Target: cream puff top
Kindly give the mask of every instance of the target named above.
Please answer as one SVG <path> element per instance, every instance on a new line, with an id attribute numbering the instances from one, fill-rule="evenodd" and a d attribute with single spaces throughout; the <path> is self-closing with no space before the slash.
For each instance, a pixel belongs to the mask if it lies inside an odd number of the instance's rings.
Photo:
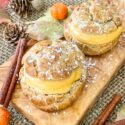
<path id="1" fill-rule="evenodd" d="M 72 42 L 62 41 L 58 40 L 60 41 L 54 42 L 50 45 L 42 47 L 40 47 L 40 44 L 36 44 L 33 48 L 34 48 L 34 50 L 30 50 L 28 51 L 32 51 L 28 56 L 26 59 L 25 64 L 26 67 L 25 68 L 30 75 L 36 77 L 40 78 L 42 80 L 61 80 L 66 78 L 70 76 L 72 72 L 73 71 L 77 68 L 80 68 L 82 71 L 82 76 L 84 80 L 85 76 L 85 59 L 84 55 L 79 49 L 76 44 Z"/>
<path id="2" fill-rule="evenodd" d="M 89 0 L 84 2 L 74 10 L 70 18 L 71 23 L 74 25 L 78 25 L 79 29 L 83 30 L 82 31 L 82 32 L 87 33 L 102 34 L 109 33 L 114 31 L 121 25 L 121 21 L 116 11 L 116 8 L 112 5 L 104 1 L 100 2 L 98 1 L 100 0 Z"/>

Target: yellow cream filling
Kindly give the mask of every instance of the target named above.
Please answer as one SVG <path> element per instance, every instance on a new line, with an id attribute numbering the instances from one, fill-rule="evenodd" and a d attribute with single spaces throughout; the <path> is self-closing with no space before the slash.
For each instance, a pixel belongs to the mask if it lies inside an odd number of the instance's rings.
<path id="1" fill-rule="evenodd" d="M 76 81 L 80 79 L 81 75 L 81 68 L 77 68 L 74 70 L 72 72 L 70 76 L 70 77 L 67 78 L 62 80 L 42 80 L 36 77 L 32 77 L 26 73 L 25 69 L 24 67 L 24 71 L 25 83 L 32 87 L 37 89 L 37 90 L 43 94 L 60 94 L 68 92 L 71 88 L 72 84 Z"/>
<path id="2" fill-rule="evenodd" d="M 84 33 L 79 29 L 77 25 L 75 25 L 71 24 L 70 29 L 71 34 L 80 42 L 83 43 L 83 42 L 87 44 L 102 44 L 111 42 L 119 37 L 119 36 L 122 32 L 123 30 L 122 26 L 118 27 L 118 29 L 113 32 L 106 34 L 99 35 L 95 34 L 90 34 Z"/>

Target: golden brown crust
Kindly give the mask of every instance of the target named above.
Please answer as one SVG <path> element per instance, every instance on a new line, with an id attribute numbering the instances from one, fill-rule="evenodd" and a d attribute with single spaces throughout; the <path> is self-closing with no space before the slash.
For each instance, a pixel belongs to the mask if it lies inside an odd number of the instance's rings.
<path id="1" fill-rule="evenodd" d="M 86 1 L 84 2 L 76 8 L 74 10 L 70 17 L 72 23 L 78 25 L 79 29 L 84 33 L 88 33 L 99 34 L 109 33 L 114 31 L 121 25 L 121 21 L 119 16 L 116 10 L 116 7 L 109 3 L 104 1 Z"/>
<path id="2" fill-rule="evenodd" d="M 27 51 L 25 55 L 24 54 L 22 61 L 22 63 L 23 65 L 29 55 L 33 53 L 41 50 L 41 48 L 43 48 L 47 46 L 51 45 L 52 42 L 48 40 L 44 40 L 41 42 L 36 42 L 35 46 L 34 44 L 33 43 L 34 46 L 32 48 L 31 46 L 33 45 L 30 45 L 31 48 L 28 50 Z M 27 43 L 30 44 L 30 41 Z M 35 42 L 34 41 L 34 43 L 35 43 Z M 30 50 L 30 51 L 29 52 L 29 50 Z"/>
<path id="3" fill-rule="evenodd" d="M 27 73 L 28 74 L 33 77 L 37 77 L 43 80 L 51 80 L 49 79 L 55 80 L 59 80 L 64 79 L 70 76 L 71 72 L 78 67 L 83 67 L 85 58 L 83 53 L 79 50 L 75 43 L 68 42 L 64 40 L 62 41 L 57 41 L 57 43 L 50 44 L 52 43 L 49 41 L 42 41 L 33 46 L 26 54 L 23 59 L 23 63 L 25 63 L 25 70 Z"/>
<path id="4" fill-rule="evenodd" d="M 21 85 L 23 92 L 35 106 L 45 111 L 52 112 L 64 109 L 70 106 L 79 96 L 83 89 L 83 83 L 79 82 L 77 82 L 74 84 L 73 85 L 71 89 L 68 93 L 61 94 L 47 95 L 48 94 L 44 95 L 46 94 L 42 95 L 41 93 L 37 93 L 37 89 L 36 91 L 35 88 L 32 88 L 27 85 L 28 84 L 22 83 L 21 84 Z"/>

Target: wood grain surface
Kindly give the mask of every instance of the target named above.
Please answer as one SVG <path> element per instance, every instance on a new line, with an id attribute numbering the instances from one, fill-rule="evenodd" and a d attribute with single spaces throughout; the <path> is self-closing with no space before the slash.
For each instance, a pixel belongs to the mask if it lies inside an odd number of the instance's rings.
<path id="1" fill-rule="evenodd" d="M 34 122 L 37 125 L 64 125 L 65 122 L 65 125 L 76 125 L 80 120 L 93 105 L 97 99 L 103 91 L 108 84 L 111 79 L 122 65 L 124 64 L 125 60 L 125 41 L 122 39 L 116 47 L 109 52 L 101 56 L 90 58 L 92 57 L 88 57 L 88 61 L 87 64 L 89 65 L 88 70 L 87 86 L 86 86 L 81 95 L 74 104 L 70 107 L 66 109 L 59 112 L 53 113 L 48 113 L 41 110 L 35 107 L 23 94 L 19 84 L 17 86 L 14 95 L 13 94 L 12 104 L 14 107 L 16 109 L 30 120 Z M 6 73 L 7 75 L 8 68 L 11 62 L 12 58 L 11 56 L 11 59 L 10 59 L 0 66 L 0 85 L 2 85 L 2 81 L 4 80 Z"/>

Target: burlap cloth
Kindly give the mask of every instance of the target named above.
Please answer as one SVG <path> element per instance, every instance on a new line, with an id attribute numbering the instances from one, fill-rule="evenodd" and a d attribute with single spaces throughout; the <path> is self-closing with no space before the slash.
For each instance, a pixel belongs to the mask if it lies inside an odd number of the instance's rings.
<path id="1" fill-rule="evenodd" d="M 110 101 L 113 94 L 117 93 L 121 93 L 123 96 L 125 93 L 125 66 L 123 66 L 119 72 L 116 75 L 110 83 L 109 85 L 103 94 L 98 100 L 94 106 L 83 119 L 81 119 L 80 125 L 91 125 L 91 124 L 94 120 L 99 114 L 106 104 L 106 103 Z M 57 1 L 59 1 L 57 0 L 43 0 L 45 1 L 41 0 L 42 3 L 43 1 L 43 10 L 40 12 L 36 12 L 36 11 L 27 19 L 20 19 L 9 7 L 7 10 L 9 13 L 11 18 L 15 23 L 15 21 L 24 24 L 25 21 L 32 21 L 36 19 L 42 15 L 43 13 L 47 8 L 49 6 L 53 3 Z M 11 45 L 7 43 L 7 42 L 3 40 L 2 35 L 2 29 L 0 26 L 0 64 L 1 64 L 9 58 L 12 54 L 15 49 L 14 45 L 11 44 Z M 16 110 L 11 107 L 9 107 L 10 112 L 11 110 L 12 117 L 10 123 L 10 125 L 33 125 L 33 123 L 29 121 L 23 116 L 19 113 L 18 114 Z M 116 113 L 125 101 L 125 97 L 124 95 L 121 103 L 120 103 L 110 117 L 109 120 L 110 121 L 114 120 L 117 116 L 116 117 Z M 76 3 L 80 3 L 83 1 L 81 0 L 59 0 L 60 1 L 65 2 L 67 5 Z"/>

